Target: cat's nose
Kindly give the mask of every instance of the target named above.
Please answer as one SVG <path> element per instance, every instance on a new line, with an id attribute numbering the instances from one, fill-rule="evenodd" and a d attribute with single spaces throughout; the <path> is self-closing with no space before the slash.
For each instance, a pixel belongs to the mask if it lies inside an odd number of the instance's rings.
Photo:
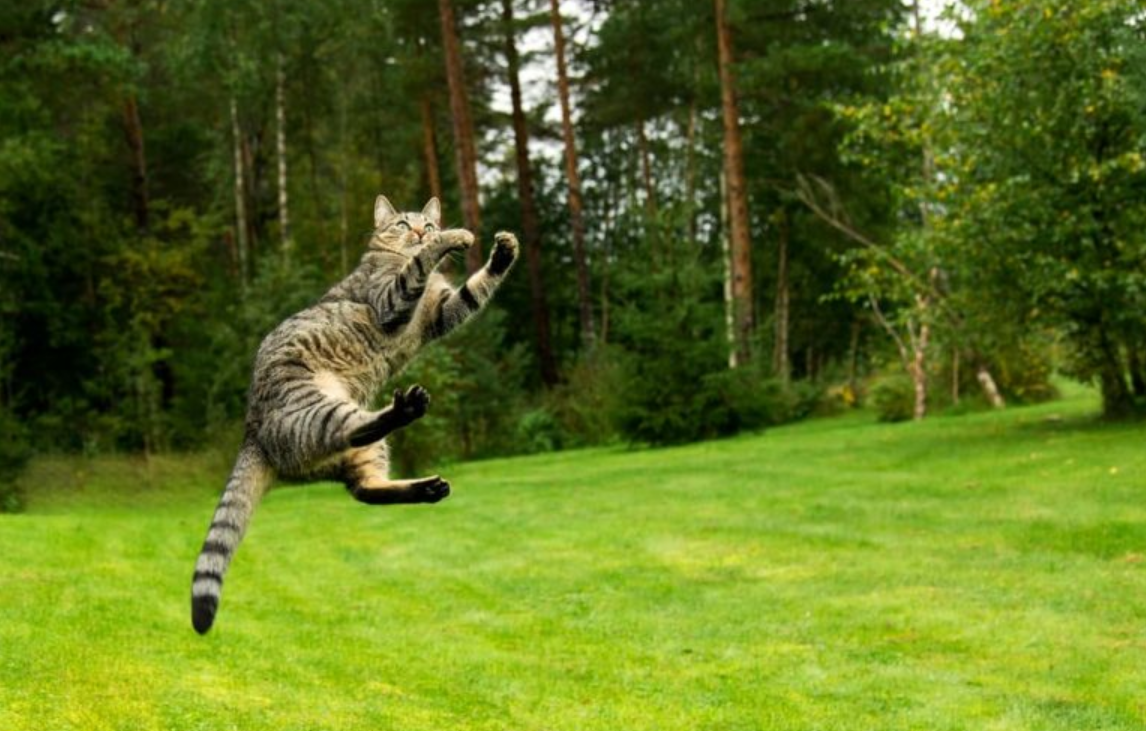
<path id="1" fill-rule="evenodd" d="M 424 236 L 424 228 L 417 226 L 413 226 L 411 230 L 421 238 Z"/>

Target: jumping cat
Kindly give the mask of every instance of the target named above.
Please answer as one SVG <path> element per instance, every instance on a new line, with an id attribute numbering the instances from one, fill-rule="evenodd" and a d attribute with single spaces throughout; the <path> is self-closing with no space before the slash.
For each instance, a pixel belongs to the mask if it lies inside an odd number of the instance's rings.
<path id="1" fill-rule="evenodd" d="M 394 392 L 391 404 L 378 411 L 369 407 L 381 387 L 401 370 L 424 345 L 447 334 L 486 306 L 518 255 L 519 246 L 514 234 L 497 233 L 488 263 L 456 290 L 436 268 L 450 253 L 464 251 L 475 243 L 473 233 L 460 229 L 441 230 L 439 201 L 431 199 L 421 212 L 398 213 L 384 196 L 378 196 L 374 211 L 375 230 L 359 266 L 311 307 L 286 319 L 263 340 L 256 356 L 249 393 L 244 442 L 216 509 L 195 568 L 192 585 L 192 624 L 201 635 L 211 628 L 218 608 L 223 577 L 259 501 L 276 478 L 291 481 L 341 480 L 355 499 L 369 504 L 436 503 L 449 495 L 450 485 L 438 476 L 409 480 L 390 480 L 386 435 L 424 416 L 431 397 L 420 385 Z"/>

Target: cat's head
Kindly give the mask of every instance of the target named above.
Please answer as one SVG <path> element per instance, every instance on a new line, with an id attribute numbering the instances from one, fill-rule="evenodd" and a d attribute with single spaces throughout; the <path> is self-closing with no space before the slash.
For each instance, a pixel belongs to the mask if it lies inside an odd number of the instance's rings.
<path id="1" fill-rule="evenodd" d="M 431 198 L 421 212 L 398 212 L 385 196 L 379 195 L 374 206 L 374 221 L 375 229 L 370 246 L 404 253 L 418 248 L 426 236 L 440 229 L 440 205 L 437 198 Z"/>

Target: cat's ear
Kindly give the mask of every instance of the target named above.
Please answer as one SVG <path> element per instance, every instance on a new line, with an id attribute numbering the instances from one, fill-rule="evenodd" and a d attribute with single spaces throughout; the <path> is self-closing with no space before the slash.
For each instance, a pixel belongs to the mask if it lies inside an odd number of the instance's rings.
<path id="1" fill-rule="evenodd" d="M 374 224 L 376 229 L 381 227 L 386 220 L 395 215 L 397 211 L 390 202 L 384 195 L 379 195 L 376 200 L 374 208 Z"/>
<path id="2" fill-rule="evenodd" d="M 439 200 L 433 196 L 425 206 L 422 212 L 422 215 L 437 226 L 441 227 L 441 212 Z"/>

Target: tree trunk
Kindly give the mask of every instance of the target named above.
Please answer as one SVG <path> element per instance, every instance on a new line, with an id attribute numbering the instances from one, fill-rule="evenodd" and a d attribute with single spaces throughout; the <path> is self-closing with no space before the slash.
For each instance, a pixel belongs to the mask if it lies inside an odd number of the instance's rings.
<path id="1" fill-rule="evenodd" d="M 277 55 L 276 70 L 276 148 L 278 168 L 278 199 L 281 248 L 285 257 L 290 257 L 292 246 L 289 211 L 287 163 L 286 130 L 285 72 L 283 56 L 281 53 Z"/>
<path id="2" fill-rule="evenodd" d="M 443 195 L 438 165 L 438 157 L 432 103 L 429 94 L 423 93 L 419 101 L 422 131 L 423 160 L 427 185 L 431 195 L 441 201 Z"/>
<path id="3" fill-rule="evenodd" d="M 533 314 L 538 361 L 543 382 L 548 386 L 554 386 L 558 380 L 557 368 L 552 349 L 547 299 L 542 273 L 540 230 L 535 201 L 529 153 L 529 136 L 522 101 L 519 74 L 519 59 L 517 50 L 513 0 L 502 0 L 503 19 L 505 27 L 505 51 L 511 96 L 517 172 L 517 185 L 521 211 L 521 218 L 531 290 L 531 307 Z"/>
<path id="4" fill-rule="evenodd" d="M 646 122 L 642 119 L 636 125 L 638 148 L 641 162 L 642 180 L 645 196 L 645 204 L 646 212 L 650 219 L 654 218 L 658 211 L 658 203 L 652 175 L 650 149 L 645 127 Z"/>
<path id="5" fill-rule="evenodd" d="M 774 373 L 785 386 L 790 382 L 791 372 L 789 353 L 789 333 L 790 307 L 788 261 L 789 228 L 786 212 L 781 208 L 778 219 L 778 256 L 773 364 Z"/>
<path id="6" fill-rule="evenodd" d="M 737 357 L 742 364 L 750 359 L 751 340 L 755 327 L 753 300 L 749 217 L 738 104 L 733 71 L 733 54 L 731 34 L 726 17 L 725 0 L 714 0 L 715 4 L 724 133 L 724 167 L 726 176 L 732 269 L 732 296 L 735 312 L 735 333 Z"/>
<path id="7" fill-rule="evenodd" d="M 987 367 L 984 363 L 980 362 L 977 366 L 976 371 L 976 378 L 991 406 L 996 409 L 1001 409 L 1005 407 L 1005 401 L 1000 392 L 995 381 Z"/>
<path id="8" fill-rule="evenodd" d="M 857 319 L 852 322 L 850 336 L 848 366 L 848 387 L 853 404 L 859 406 L 860 394 L 858 377 L 859 365 L 859 350 L 862 322 Z"/>
<path id="9" fill-rule="evenodd" d="M 729 214 L 726 176 L 723 170 L 720 176 L 721 208 L 721 231 L 720 238 L 722 249 L 723 277 L 723 294 L 724 298 L 726 335 L 729 348 L 728 357 L 728 365 L 730 369 L 736 369 L 740 364 L 740 352 L 737 346 L 735 305 L 733 293 L 733 262 L 731 256 L 729 225 Z"/>
<path id="10" fill-rule="evenodd" d="M 1126 419 L 1134 414 L 1134 399 L 1126 378 L 1118 347 L 1112 340 L 1104 326 L 1099 326 L 1098 333 L 1100 353 L 1102 360 L 1099 371 L 1100 384 L 1103 403 L 1103 416 L 1109 419 Z"/>
<path id="11" fill-rule="evenodd" d="M 133 88 L 129 87 L 126 91 L 122 107 L 122 126 L 130 157 L 129 162 L 131 177 L 131 192 L 132 210 L 138 233 L 143 236 L 149 234 L 149 198 L 147 169 L 143 130 L 138 105 L 138 99 Z M 140 51 L 140 46 L 136 38 L 134 23 L 128 20 L 117 23 L 114 32 L 119 45 L 132 56 L 138 58 Z"/>
<path id="12" fill-rule="evenodd" d="M 124 103 L 123 118 L 125 136 L 131 155 L 132 189 L 133 210 L 138 231 L 145 236 L 149 231 L 149 203 L 148 180 L 143 131 L 136 98 L 134 94 L 129 94 Z"/>
<path id="13" fill-rule="evenodd" d="M 577 273 L 577 286 L 582 343 L 587 349 L 592 348 L 595 340 L 594 323 L 592 315 L 588 269 L 585 248 L 585 236 L 582 206 L 582 198 L 575 139 L 570 104 L 568 74 L 565 52 L 565 42 L 559 0 L 550 0 L 551 21 L 553 29 L 558 79 L 558 88 L 562 117 L 565 162 L 569 201 L 570 218 L 574 248 L 574 256 Z"/>
<path id="14" fill-rule="evenodd" d="M 689 108 L 686 138 L 686 169 L 685 173 L 686 185 L 686 200 L 688 215 L 688 238 L 689 242 L 695 242 L 697 237 L 696 173 L 696 141 L 698 121 L 697 103 L 695 97 L 690 101 Z"/>
<path id="15" fill-rule="evenodd" d="M 1122 371 L 1106 364 L 1100 372 L 1100 383 L 1103 405 L 1103 416 L 1114 420 L 1127 418 L 1133 414 L 1133 400 Z"/>
<path id="16" fill-rule="evenodd" d="M 338 110 L 339 114 L 338 125 L 339 159 L 339 254 L 340 274 L 344 277 L 349 271 L 348 241 L 349 233 L 348 172 L 350 162 L 347 145 L 347 123 L 346 92 L 344 86 L 340 85 L 338 92 Z"/>
<path id="17" fill-rule="evenodd" d="M 958 348 L 953 348 L 951 358 L 951 394 L 952 404 L 959 405 L 961 396 L 960 389 L 960 380 L 961 376 L 960 369 L 961 363 L 960 352 Z"/>
<path id="18" fill-rule="evenodd" d="M 244 156 L 242 150 L 242 135 L 239 122 L 237 102 L 233 95 L 230 100 L 230 112 L 233 142 L 234 162 L 234 196 L 235 200 L 237 249 L 240 289 L 245 289 L 248 275 L 249 244 L 244 175 Z"/>
<path id="19" fill-rule="evenodd" d="M 1133 345 L 1128 348 L 1127 360 L 1130 379 L 1133 395 L 1139 398 L 1146 397 L 1146 363 L 1144 363 L 1143 354 Z"/>
<path id="20" fill-rule="evenodd" d="M 921 295 L 916 296 L 916 308 L 921 323 L 917 330 L 913 319 L 909 318 L 903 327 L 908 338 L 906 342 L 897 329 L 884 315 L 875 296 L 869 293 L 868 297 L 874 319 L 889 335 L 895 344 L 905 371 L 912 380 L 914 395 L 913 416 L 914 420 L 922 420 L 926 415 L 927 390 L 926 353 L 930 337 L 930 327 L 926 322 L 929 301 Z M 936 270 L 932 269 L 933 276 Z"/>
<path id="21" fill-rule="evenodd" d="M 438 0 L 455 145 L 455 156 L 462 197 L 463 216 L 466 226 L 479 240 L 469 248 L 466 255 L 467 272 L 473 273 L 481 268 L 483 261 L 480 243 L 481 218 L 480 214 L 475 139 L 461 52 L 452 0 Z"/>
<path id="22" fill-rule="evenodd" d="M 619 207 L 619 199 L 618 195 L 619 181 L 610 175 L 606 188 L 607 204 L 605 214 L 603 242 L 599 268 L 601 281 L 600 310 L 601 321 L 599 342 L 602 346 L 608 343 L 610 331 L 610 271 L 613 253 L 612 248 L 616 227 L 616 212 Z M 610 134 L 606 132 L 604 137 L 606 150 L 611 155 L 618 156 L 619 152 Z"/>
<path id="23" fill-rule="evenodd" d="M 246 224 L 248 228 L 248 252 L 251 272 L 253 276 L 263 234 L 262 223 L 258 214 L 258 191 L 263 190 L 263 170 L 260 153 L 262 140 L 260 135 L 244 130 L 240 142 L 240 150 L 244 172 L 243 181 L 244 188 L 243 193 L 246 204 Z"/>
<path id="24" fill-rule="evenodd" d="M 909 371 L 913 382 L 914 396 L 913 419 L 920 420 L 925 418 L 927 410 L 927 393 L 928 389 L 926 367 L 926 353 L 930 337 L 930 327 L 926 322 L 920 325 L 918 337 L 913 338 L 913 357 Z"/>

